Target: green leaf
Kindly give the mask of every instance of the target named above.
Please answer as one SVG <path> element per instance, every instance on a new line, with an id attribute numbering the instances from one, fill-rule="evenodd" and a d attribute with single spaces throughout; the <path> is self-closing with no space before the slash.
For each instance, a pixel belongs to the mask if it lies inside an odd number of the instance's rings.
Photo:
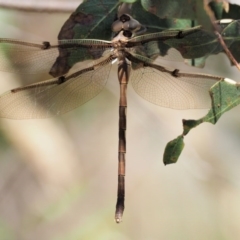
<path id="1" fill-rule="evenodd" d="M 212 54 L 216 54 L 223 51 L 223 50 L 220 44 L 213 34 L 214 29 L 210 19 L 204 8 L 203 0 L 167 0 L 169 1 L 161 0 L 141 0 L 143 7 L 150 13 L 157 16 L 158 18 L 163 20 L 170 19 L 177 21 L 182 20 L 187 21 L 194 20 L 191 26 L 201 25 L 203 29 L 213 36 L 213 41 L 211 45 L 207 38 L 201 38 L 205 36 L 195 36 L 199 39 L 203 39 L 201 43 L 208 43 L 205 48 L 200 46 L 198 50 L 202 53 L 201 56 L 195 56 L 195 52 L 194 50 L 189 52 L 189 49 L 184 49 L 184 48 L 180 50 L 186 60 L 186 63 L 195 64 L 194 66 L 201 67 L 205 66 L 205 61 L 206 57 Z M 230 18 L 231 19 L 239 19 L 240 13 L 240 6 L 232 4 L 221 1 L 211 1 L 209 4 L 209 8 L 212 12 L 216 19 Z M 235 54 L 233 55 L 238 62 L 240 61 L 240 57 L 239 42 L 233 42 L 230 51 Z M 161 52 L 165 52 L 170 48 L 165 46 L 162 42 L 159 46 L 159 49 L 166 49 Z M 229 12 L 225 7 L 227 3 L 229 7 Z M 198 60 L 192 61 L 191 58 L 198 58 Z M 171 27 L 167 28 L 171 30 Z M 191 50 L 192 46 L 189 46 Z M 175 48 L 177 46 L 172 46 Z M 181 41 L 178 42 L 181 44 Z"/>
<path id="2" fill-rule="evenodd" d="M 171 0 L 165 1 L 167 0 L 141 0 L 141 2 L 144 8 L 151 13 L 154 14 L 160 18 L 178 18 L 191 19 L 195 19 L 196 4 L 196 0 L 189 1 L 183 0 Z"/>
<path id="3" fill-rule="evenodd" d="M 202 25 L 204 29 L 209 31 L 213 31 L 213 27 L 210 19 L 204 8 L 204 1 L 200 0 L 167 0 L 169 1 L 163 0 L 141 0 L 143 7 L 149 12 L 157 16 L 162 19 L 180 19 L 197 20 L 198 25 Z M 223 7 L 224 6 L 222 2 L 216 2 L 212 1 L 214 2 L 210 2 L 209 7 L 216 19 L 221 19 L 224 10 Z"/>
<path id="4" fill-rule="evenodd" d="M 204 1 L 200 0 L 166 0 L 141 0 L 143 7 L 149 12 L 163 19 L 167 18 L 171 19 L 172 18 L 178 18 L 185 19 L 198 20 L 198 24 L 206 23 L 205 28 L 208 28 L 209 20 L 206 21 L 206 13 L 204 7 Z M 238 5 L 228 3 L 229 7 L 229 12 L 224 7 L 223 0 L 221 1 L 210 1 L 209 6 L 216 19 L 239 19 L 240 13 L 240 6 Z"/>
<path id="5" fill-rule="evenodd" d="M 212 106 L 208 113 L 203 117 L 197 120 L 183 120 L 183 133 L 179 137 L 168 143 L 165 149 L 164 158 L 163 157 L 164 164 L 175 163 L 181 153 L 179 149 L 183 143 L 178 143 L 180 137 L 188 134 L 190 130 L 196 127 L 202 123 L 207 122 L 214 124 L 218 121 L 221 116 L 226 112 L 240 104 L 240 84 L 230 79 L 225 78 L 217 83 L 211 87 L 210 92 L 211 99 L 212 103 Z"/>
<path id="6" fill-rule="evenodd" d="M 205 30 L 200 26 L 196 27 L 195 26 L 196 31 L 193 31 L 183 37 L 184 38 L 178 39 L 171 39 L 164 41 L 164 43 L 176 49 L 180 52 L 184 59 L 189 59 L 202 58 L 202 61 L 197 61 L 198 65 L 194 65 L 197 66 L 204 65 L 204 62 L 201 62 L 205 60 L 206 59 L 202 57 L 208 57 L 211 54 L 216 54 L 222 51 L 222 47 L 219 42 L 215 35 L 215 34 Z M 184 34 L 190 30 L 188 29 L 183 29 L 182 32 Z"/>
<path id="7" fill-rule="evenodd" d="M 205 63 L 205 59 L 209 56 L 214 54 L 214 55 L 219 53 L 224 52 L 222 46 L 218 40 L 215 34 L 205 30 L 200 26 L 194 28 L 198 31 L 193 31 L 185 36 L 181 39 L 171 39 L 164 41 L 164 43 L 178 50 L 182 54 L 183 58 L 188 60 L 191 65 L 194 58 L 194 66 L 203 67 Z M 229 22 L 217 22 L 223 39 L 226 45 L 237 61 L 240 62 L 240 50 L 239 46 L 240 42 L 240 20 L 236 20 Z M 190 30 L 187 29 L 182 31 L 183 34 Z"/>
<path id="8" fill-rule="evenodd" d="M 106 0 L 102 1 L 96 0 L 85 0 L 70 16 L 68 20 L 65 22 L 60 31 L 58 37 L 59 40 L 70 39 L 98 39 L 107 40 L 111 39 L 112 33 L 111 26 L 115 19 L 119 2 L 118 0 Z M 71 67 L 76 63 L 81 61 L 95 59 L 99 58 L 99 55 L 95 56 L 91 51 L 86 50 L 83 55 L 83 50 L 77 51 L 69 51 L 59 49 L 59 56 L 56 61 L 53 65 L 50 71 L 53 76 L 59 76 L 59 73 L 63 73 L 61 75 L 68 72 Z M 65 59 L 69 59 L 66 61 Z"/>
<path id="9" fill-rule="evenodd" d="M 80 4 L 76 11 L 71 14 L 69 18 L 64 24 L 59 34 L 58 39 L 97 39 L 110 40 L 112 32 L 111 27 L 116 15 L 119 2 L 118 0 L 106 0 L 102 1 L 96 0 L 86 0 L 81 4 Z"/>
<path id="10" fill-rule="evenodd" d="M 163 161 L 165 165 L 169 164 L 176 163 L 184 147 L 183 135 L 180 135 L 175 139 L 169 142 L 165 148 L 164 154 L 163 157 Z"/>
<path id="11" fill-rule="evenodd" d="M 240 104 L 240 85 L 234 81 L 229 79 L 225 79 L 221 81 L 216 83 L 210 90 L 210 94 L 212 102 L 212 106 L 207 115 L 202 118 L 198 120 L 186 120 L 182 123 L 184 123 L 184 135 L 185 135 L 193 128 L 204 122 L 208 122 L 214 124 L 218 121 L 221 116 L 226 112 Z"/>
<path id="12" fill-rule="evenodd" d="M 144 49 L 144 56 L 154 59 L 158 55 L 163 56 L 167 55 L 169 48 L 176 48 L 182 55 L 186 63 L 192 65 L 199 67 L 203 67 L 207 57 L 213 54 L 217 54 L 224 51 L 215 34 L 206 30 L 201 26 L 194 27 L 197 31 L 188 30 L 197 23 L 189 19 L 174 19 L 167 18 L 161 19 L 158 13 L 158 9 L 162 0 L 157 1 L 155 0 L 135 1 L 132 5 L 132 11 L 131 15 L 146 27 L 148 33 L 167 31 L 173 29 L 177 29 L 183 33 L 191 31 L 191 34 L 187 34 L 183 38 L 171 39 L 164 41 L 153 42 L 145 44 Z M 60 39 L 96 39 L 111 40 L 112 36 L 112 31 L 111 26 L 115 19 L 119 3 L 121 3 L 117 0 L 108 0 L 104 1 L 92 0 L 87 0 L 82 3 L 63 25 L 58 37 Z M 50 71 L 53 76 L 57 76 L 67 72 L 75 63 L 86 60 L 97 59 L 101 54 L 101 52 L 97 55 L 92 52 L 87 50 L 83 53 L 84 49 L 80 51 L 76 49 L 73 52 L 60 49 L 59 57 L 58 58 Z M 237 61 L 240 62 L 240 20 L 229 23 L 223 22 L 218 22 L 218 26 L 222 35 L 223 39 Z M 171 12 L 178 11 L 173 9 L 181 3 L 185 4 L 181 14 L 190 12 L 189 6 L 186 4 L 186 0 L 177 1 L 171 0 L 166 2 L 160 11 L 166 11 Z M 214 3 L 210 6 L 215 10 L 218 17 L 223 10 L 221 4 Z M 208 22 L 208 18 L 206 18 L 206 14 L 203 8 L 199 7 L 198 16 Z M 147 11 L 143 8 L 142 3 L 145 7 L 156 4 L 156 9 Z M 197 6 L 203 3 L 200 1 L 192 1 L 190 5 Z M 173 14 L 168 16 L 177 17 Z"/>
<path id="13" fill-rule="evenodd" d="M 165 18 L 160 18 L 154 14 L 151 13 L 145 10 L 139 0 L 132 5 L 132 11 L 131 15 L 141 23 L 141 24 L 147 28 L 147 33 L 160 32 L 167 29 L 183 29 L 192 27 L 192 21 L 188 19 Z"/>

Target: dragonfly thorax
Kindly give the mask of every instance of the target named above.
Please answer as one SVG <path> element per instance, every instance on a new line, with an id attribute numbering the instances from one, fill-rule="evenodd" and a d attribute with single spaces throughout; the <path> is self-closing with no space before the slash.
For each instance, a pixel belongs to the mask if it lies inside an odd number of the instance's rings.
<path id="1" fill-rule="evenodd" d="M 128 37 L 124 35 L 124 31 L 121 31 L 117 36 L 112 39 L 112 47 L 115 49 L 119 50 L 124 49 L 130 37 Z"/>

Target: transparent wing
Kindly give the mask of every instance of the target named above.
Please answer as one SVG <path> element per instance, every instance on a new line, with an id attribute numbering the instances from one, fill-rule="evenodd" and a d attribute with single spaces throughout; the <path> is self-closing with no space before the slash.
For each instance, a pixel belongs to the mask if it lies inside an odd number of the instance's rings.
<path id="1" fill-rule="evenodd" d="M 201 74 L 181 73 L 183 72 L 171 70 L 164 67 L 152 64 L 152 67 L 148 66 L 144 66 L 138 63 L 138 67 L 136 69 L 132 69 L 131 74 L 131 79 L 132 85 L 135 91 L 142 97 L 148 101 L 157 105 L 164 107 L 176 109 L 191 109 L 210 108 L 210 98 L 209 91 L 210 87 L 218 81 L 222 79 L 221 77 L 209 75 Z"/>
<path id="2" fill-rule="evenodd" d="M 77 62 L 92 59 L 96 59 L 100 58 L 105 50 L 110 48 L 110 42 L 106 41 L 86 39 L 64 40 L 59 41 L 50 43 L 48 42 L 38 43 L 34 43 L 24 42 L 19 40 L 7 39 L 0 39 L 0 71 L 23 73 L 29 74 L 48 73 L 56 62 L 58 69 L 65 69 L 61 71 L 56 70 L 56 65 L 51 74 L 55 77 L 60 76 L 66 74 L 71 67 Z"/>
<path id="3" fill-rule="evenodd" d="M 19 119 L 40 118 L 46 118 L 55 115 L 63 114 L 85 103 L 97 95 L 104 87 L 108 77 L 111 66 L 112 57 L 108 56 L 101 60 L 100 62 L 96 63 L 89 67 L 81 70 L 64 78 L 48 80 L 20 88 L 14 89 L 0 96 L 0 117 L 3 118 Z"/>
<path id="4" fill-rule="evenodd" d="M 205 59 L 211 54 L 216 54 L 222 51 L 222 48 L 219 44 L 219 42 L 214 34 L 204 30 L 200 25 L 195 27 L 186 29 L 178 30 L 167 30 L 160 32 L 155 33 L 151 33 L 139 36 L 134 37 L 128 41 L 128 47 L 136 47 L 136 53 L 152 59 L 156 59 L 156 57 L 161 56 L 166 60 L 177 61 L 182 61 L 184 60 L 187 64 L 200 67 L 204 67 Z M 181 54 L 175 54 L 169 53 L 171 48 L 177 49 Z"/>

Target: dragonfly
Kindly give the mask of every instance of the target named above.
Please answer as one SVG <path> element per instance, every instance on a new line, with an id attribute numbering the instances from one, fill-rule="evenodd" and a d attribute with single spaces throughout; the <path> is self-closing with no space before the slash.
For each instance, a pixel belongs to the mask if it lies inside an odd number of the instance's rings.
<path id="1" fill-rule="evenodd" d="M 45 118 L 63 114 L 80 106 L 93 98 L 101 92 L 105 86 L 113 63 L 118 62 L 117 76 L 120 88 L 119 109 L 118 152 L 118 181 L 117 200 L 115 214 L 116 223 L 121 223 L 125 205 L 125 173 L 126 151 L 127 87 L 130 80 L 133 88 L 145 100 L 163 107 L 179 109 L 209 108 L 210 99 L 208 91 L 213 84 L 223 79 L 222 77 L 205 74 L 183 72 L 178 69 L 166 67 L 156 63 L 154 59 L 148 57 L 145 51 L 150 46 L 168 40 L 177 41 L 197 32 L 198 28 L 191 28 L 184 30 L 172 30 L 146 34 L 143 26 L 129 14 L 123 12 L 112 25 L 114 35 L 111 41 L 95 39 L 82 39 L 60 40 L 55 43 L 51 43 L 47 41 L 40 43 L 33 43 L 11 39 L 0 39 L 0 52 L 9 52 L 10 65 L 0 60 L 0 70 L 5 71 L 16 71 L 20 73 L 40 73 L 49 72 L 54 78 L 10 90 L 0 96 L 0 117 L 14 119 Z M 80 56 L 82 60 L 78 69 L 71 73 L 68 63 L 72 60 L 74 67 Z M 90 55 L 93 60 L 85 64 L 85 59 L 89 59 Z"/>

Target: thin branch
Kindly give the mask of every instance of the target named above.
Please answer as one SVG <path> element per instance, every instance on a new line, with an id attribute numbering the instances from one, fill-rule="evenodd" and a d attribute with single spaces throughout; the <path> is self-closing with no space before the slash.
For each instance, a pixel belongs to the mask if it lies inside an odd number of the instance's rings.
<path id="1" fill-rule="evenodd" d="M 223 48 L 230 61 L 236 66 L 238 70 L 240 70 L 240 66 L 238 62 L 236 60 L 232 54 L 229 50 L 223 39 L 221 34 L 219 32 L 219 27 L 215 22 L 215 17 L 211 9 L 208 4 L 208 0 L 204 0 L 204 8 L 212 23 L 213 29 L 214 27 L 214 32 L 218 39 L 218 40 Z M 225 3 L 224 7 L 226 8 L 226 1 L 222 1 Z"/>
<path id="2" fill-rule="evenodd" d="M 238 62 L 236 60 L 232 54 L 229 50 L 224 41 L 221 34 L 217 31 L 214 31 L 214 32 L 218 38 L 218 39 L 224 50 L 230 60 L 238 69 L 240 72 L 240 66 Z"/>

